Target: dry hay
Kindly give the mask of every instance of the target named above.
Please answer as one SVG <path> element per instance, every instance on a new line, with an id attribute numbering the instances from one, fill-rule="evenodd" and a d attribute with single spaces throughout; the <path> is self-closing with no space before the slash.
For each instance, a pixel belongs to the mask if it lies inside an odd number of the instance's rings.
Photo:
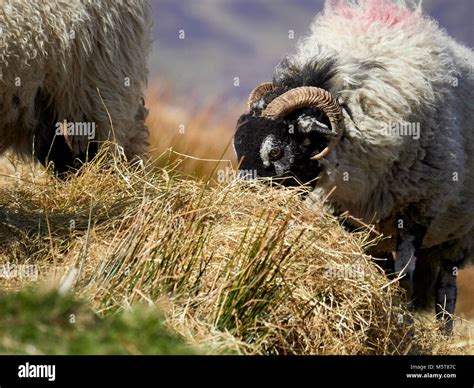
<path id="1" fill-rule="evenodd" d="M 319 209 L 309 208 L 301 198 L 302 190 L 276 189 L 261 183 L 188 179 L 175 171 L 174 165 L 152 170 L 126 166 L 120 159 L 111 162 L 101 158 L 98 162 L 85 166 L 84 172 L 64 183 L 42 173 L 2 185 L 0 195 L 0 263 L 36 265 L 39 283 L 47 281 L 88 299 L 93 309 L 103 317 L 142 303 L 160 306 L 166 313 L 166 324 L 193 345 L 214 349 L 216 353 L 228 351 L 247 354 L 430 354 L 465 353 L 471 343 L 459 344 L 457 335 L 447 339 L 439 334 L 433 321 L 407 311 L 402 293 L 395 282 L 390 284 L 382 271 L 363 251 L 371 241 L 367 231 L 349 234 L 340 227 L 338 220 Z M 0 279 L 2 288 L 13 290 L 35 281 L 31 277 Z"/>

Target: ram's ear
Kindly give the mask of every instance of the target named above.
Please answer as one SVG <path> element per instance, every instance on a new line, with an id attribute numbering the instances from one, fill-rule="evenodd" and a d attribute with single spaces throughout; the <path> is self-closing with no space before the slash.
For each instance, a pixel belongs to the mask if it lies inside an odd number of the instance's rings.
<path id="1" fill-rule="evenodd" d="M 333 131 L 329 128 L 329 126 L 320 121 L 316 118 L 310 115 L 302 115 L 297 118 L 296 123 L 296 128 L 300 134 L 307 135 L 313 133 L 318 133 L 329 136 L 331 137 L 335 135 Z"/>

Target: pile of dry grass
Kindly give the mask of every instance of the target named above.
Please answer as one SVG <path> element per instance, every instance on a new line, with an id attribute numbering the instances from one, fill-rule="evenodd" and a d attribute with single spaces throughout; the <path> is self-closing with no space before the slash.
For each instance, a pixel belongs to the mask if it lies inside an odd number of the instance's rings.
<path id="1" fill-rule="evenodd" d="M 104 317 L 140 303 L 159 304 L 166 313 L 166 324 L 193 345 L 211 348 L 216 352 L 231 351 L 247 354 L 439 354 L 466 352 L 468 345 L 457 345 L 455 337 L 447 339 L 438 334 L 432 321 L 413 315 L 406 310 L 401 292 L 395 284 L 389 284 L 382 271 L 363 252 L 363 247 L 370 243 L 367 231 L 349 234 L 340 227 L 337 220 L 318 209 L 310 208 L 301 200 L 301 190 L 272 189 L 260 183 L 229 181 L 225 183 L 208 180 L 191 180 L 176 172 L 173 165 L 152 170 L 129 167 L 117 159 L 112 163 L 102 159 L 85 167 L 83 173 L 63 183 L 47 175 L 24 176 L 0 187 L 0 263 L 37 265 L 39 280 L 47 279 L 88 299 L 94 310 Z M 0 279 L 2 288 L 17 289 L 33 280 L 32 278 Z"/>

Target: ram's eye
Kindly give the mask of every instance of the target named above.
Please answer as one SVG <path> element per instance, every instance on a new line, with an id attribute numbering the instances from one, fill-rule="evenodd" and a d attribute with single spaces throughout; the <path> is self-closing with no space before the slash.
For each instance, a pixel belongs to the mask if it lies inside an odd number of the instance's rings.
<path id="1" fill-rule="evenodd" d="M 281 148 L 275 148 L 269 151 L 269 159 L 272 161 L 276 161 L 281 159 L 284 155 L 284 150 Z"/>

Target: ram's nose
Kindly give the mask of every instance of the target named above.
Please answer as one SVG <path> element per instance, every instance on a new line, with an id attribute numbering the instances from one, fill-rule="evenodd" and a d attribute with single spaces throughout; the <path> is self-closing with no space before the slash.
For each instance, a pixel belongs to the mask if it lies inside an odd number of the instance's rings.
<path id="1" fill-rule="evenodd" d="M 273 165 L 274 164 L 269 163 L 271 164 L 265 165 L 264 166 L 264 170 L 269 174 L 272 176 L 275 176 L 276 173 L 275 168 Z"/>

